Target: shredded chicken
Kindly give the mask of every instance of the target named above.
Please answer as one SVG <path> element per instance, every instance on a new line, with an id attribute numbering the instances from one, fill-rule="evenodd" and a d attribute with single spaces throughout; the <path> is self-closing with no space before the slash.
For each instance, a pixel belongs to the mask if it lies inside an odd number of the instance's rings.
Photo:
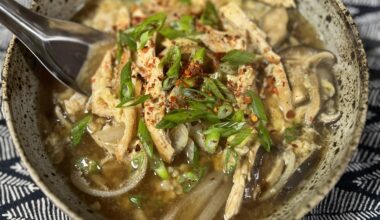
<path id="1" fill-rule="evenodd" d="M 244 192 L 246 180 L 247 176 L 248 178 L 249 168 L 248 161 L 244 160 L 244 161 L 240 163 L 235 171 L 233 178 L 233 185 L 229 196 L 226 203 L 224 218 L 226 220 L 230 219 L 237 214 L 238 214 L 242 203 Z"/>
<path id="2" fill-rule="evenodd" d="M 252 66 L 248 66 L 244 65 L 239 68 L 238 73 L 237 75 L 229 75 L 227 76 L 227 80 L 229 88 L 233 91 L 237 101 L 239 108 L 248 110 L 247 106 L 248 102 L 246 100 L 246 93 L 249 91 L 253 91 L 257 92 L 256 83 L 256 72 L 253 68 Z"/>
<path id="3" fill-rule="evenodd" d="M 245 186 L 247 181 L 250 181 L 250 171 L 253 168 L 258 150 L 261 144 L 257 143 L 249 150 L 248 157 L 243 160 L 241 159 L 235 171 L 233 178 L 233 185 L 230 193 L 227 200 L 225 209 L 225 213 L 224 217 L 226 220 L 230 219 L 234 216 L 239 213 L 242 204 Z"/>
<path id="4" fill-rule="evenodd" d="M 256 24 L 252 22 L 240 8 L 234 3 L 231 3 L 221 8 L 220 9 L 221 17 L 227 29 L 233 30 L 237 30 L 242 28 L 248 32 L 250 38 L 251 44 L 258 53 L 262 54 L 269 64 L 265 69 L 267 76 L 273 76 L 275 79 L 275 85 L 274 85 L 277 90 L 275 94 L 278 98 L 280 106 L 285 118 L 288 120 L 292 119 L 294 116 L 294 110 L 292 98 L 292 92 L 291 92 L 286 73 L 283 66 L 281 62 L 281 58 L 274 52 L 269 44 L 266 40 L 266 35 Z"/>
<path id="5" fill-rule="evenodd" d="M 247 40 L 245 35 L 239 34 L 234 34 L 237 32 L 226 32 L 218 31 L 214 29 L 207 26 L 203 26 L 202 28 L 204 32 L 204 34 L 203 34 L 199 37 L 202 42 L 212 51 L 216 53 L 226 53 L 230 51 L 235 49 L 238 50 L 246 50 L 247 48 Z"/>
<path id="6" fill-rule="evenodd" d="M 87 101 L 88 100 L 87 97 L 78 93 L 73 94 L 69 99 L 64 101 L 64 104 L 66 112 L 70 117 L 71 120 L 73 121 L 77 121 L 77 118 L 74 116 L 79 113 L 83 113 L 85 109 Z"/>
<path id="7" fill-rule="evenodd" d="M 144 103 L 144 118 L 155 145 L 160 155 L 166 162 L 170 163 L 174 158 L 175 151 L 171 143 L 170 137 L 166 131 L 161 129 L 157 129 L 156 126 L 161 120 L 164 116 L 166 111 L 165 106 L 166 98 L 165 93 L 162 88 L 162 81 L 164 77 L 163 73 L 163 69 L 160 65 L 160 60 L 155 55 L 155 41 L 152 39 L 147 42 L 146 47 L 138 51 L 137 58 L 138 56 L 137 63 L 142 72 L 141 72 L 148 84 L 145 87 L 146 91 L 145 93 L 151 96 L 151 99 Z"/>
<path id="8" fill-rule="evenodd" d="M 93 84 L 92 87 L 92 112 L 96 115 L 107 118 L 112 118 L 115 124 L 124 124 L 124 129 L 123 136 L 118 143 L 116 149 L 111 149 L 109 148 L 105 150 L 111 150 L 111 154 L 115 155 L 117 159 L 121 160 L 123 159 L 128 148 L 135 134 L 137 119 L 137 111 L 136 107 L 120 108 L 115 107 L 120 103 L 119 96 L 118 98 L 112 88 L 113 84 L 113 80 L 115 79 L 112 62 L 113 63 L 112 53 L 110 50 L 106 55 L 99 69 L 92 79 Z"/>

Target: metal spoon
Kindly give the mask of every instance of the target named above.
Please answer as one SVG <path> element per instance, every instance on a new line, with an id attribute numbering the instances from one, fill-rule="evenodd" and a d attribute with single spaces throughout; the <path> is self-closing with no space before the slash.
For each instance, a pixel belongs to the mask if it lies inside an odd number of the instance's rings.
<path id="1" fill-rule="evenodd" d="M 92 75 L 98 67 L 104 54 L 105 50 L 111 47 L 114 40 L 110 35 L 79 24 L 71 22 L 43 17 L 33 12 L 13 0 L 0 0 L 0 22 L 17 36 L 17 37 L 36 57 L 43 65 L 54 77 L 67 86 L 75 90 L 84 94 L 90 94 L 90 79 Z"/>

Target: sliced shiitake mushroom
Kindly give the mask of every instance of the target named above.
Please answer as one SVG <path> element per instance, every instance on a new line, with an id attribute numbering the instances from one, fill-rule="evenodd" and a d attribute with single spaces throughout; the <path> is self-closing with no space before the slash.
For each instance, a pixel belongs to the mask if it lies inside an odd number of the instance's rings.
<path id="1" fill-rule="evenodd" d="M 321 50 L 305 46 L 298 46 L 294 47 L 291 47 L 280 52 L 281 57 L 283 57 L 284 66 L 285 66 L 293 92 L 293 100 L 297 107 L 307 104 L 306 111 L 295 111 L 298 112 L 303 112 L 305 115 L 305 122 L 309 125 L 313 123 L 320 112 L 324 101 L 332 98 L 335 94 L 334 79 L 331 70 L 337 61 L 335 55 L 328 51 Z"/>

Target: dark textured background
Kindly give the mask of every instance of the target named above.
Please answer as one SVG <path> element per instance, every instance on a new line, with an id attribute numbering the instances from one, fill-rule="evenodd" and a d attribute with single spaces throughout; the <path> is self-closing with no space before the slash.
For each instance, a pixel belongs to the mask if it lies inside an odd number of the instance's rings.
<path id="1" fill-rule="evenodd" d="M 361 219 L 380 219 L 380 0 L 344 0 L 355 19 L 364 42 L 368 57 L 370 72 L 370 87 L 369 110 L 366 127 L 361 140 L 359 150 L 355 155 L 342 178 L 336 186 L 330 193 L 305 219 L 310 220 L 326 219 L 330 220 Z M 63 212 L 56 208 L 50 200 L 44 195 L 30 178 L 28 173 L 22 165 L 16 153 L 3 118 L 0 113 L 0 219 L 36 219 L 40 220 L 51 219 L 69 219 Z M 11 35 L 0 27 L 0 65 L 3 61 L 3 56 Z M 24 3 L 29 0 L 19 0 Z"/>

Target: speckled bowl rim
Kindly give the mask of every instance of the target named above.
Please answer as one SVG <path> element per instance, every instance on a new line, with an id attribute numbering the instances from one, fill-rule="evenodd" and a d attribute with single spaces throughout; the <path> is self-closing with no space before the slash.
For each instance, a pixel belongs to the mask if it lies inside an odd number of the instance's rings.
<path id="1" fill-rule="evenodd" d="M 60 209 L 74 219 L 83 219 L 76 212 L 72 210 L 54 194 L 54 192 L 49 189 L 40 178 L 38 174 L 28 160 L 18 138 L 17 133 L 13 124 L 13 117 L 11 113 L 11 109 L 10 104 L 8 101 L 7 92 L 7 82 L 9 71 L 8 73 L 10 63 L 10 59 L 13 54 L 13 51 L 15 47 L 16 42 L 16 38 L 13 36 L 10 42 L 7 50 L 5 59 L 3 67 L 2 80 L 2 109 L 4 117 L 15 147 L 21 159 L 22 163 L 28 171 L 32 179 L 36 184 L 49 199 Z"/>
<path id="2" fill-rule="evenodd" d="M 358 114 L 352 137 L 347 151 L 340 164 L 331 172 L 329 178 L 331 179 L 323 187 L 315 188 L 316 196 L 308 202 L 300 206 L 294 215 L 295 219 L 300 219 L 314 208 L 332 189 L 341 177 L 343 174 L 359 144 L 360 138 L 365 125 L 368 106 L 368 97 L 369 91 L 368 87 L 369 81 L 369 76 L 366 56 L 365 51 L 356 26 L 350 13 L 341 1 L 342 0 L 330 0 L 336 5 L 335 9 L 343 20 L 354 41 L 357 45 L 355 53 L 360 72 L 360 92 L 361 98 L 357 114 Z M 5 61 L 3 66 L 2 85 L 2 97 L 3 101 L 2 105 L 3 111 L 8 128 L 14 144 L 23 164 L 25 165 L 33 180 L 49 199 L 59 208 L 74 219 L 83 219 L 76 212 L 72 210 L 55 195 L 44 183 L 40 178 L 38 174 L 28 160 L 17 136 L 17 133 L 13 124 L 13 117 L 11 113 L 11 107 L 7 95 L 8 76 L 11 57 L 16 44 L 16 38 L 13 37 L 7 49 Z"/>

